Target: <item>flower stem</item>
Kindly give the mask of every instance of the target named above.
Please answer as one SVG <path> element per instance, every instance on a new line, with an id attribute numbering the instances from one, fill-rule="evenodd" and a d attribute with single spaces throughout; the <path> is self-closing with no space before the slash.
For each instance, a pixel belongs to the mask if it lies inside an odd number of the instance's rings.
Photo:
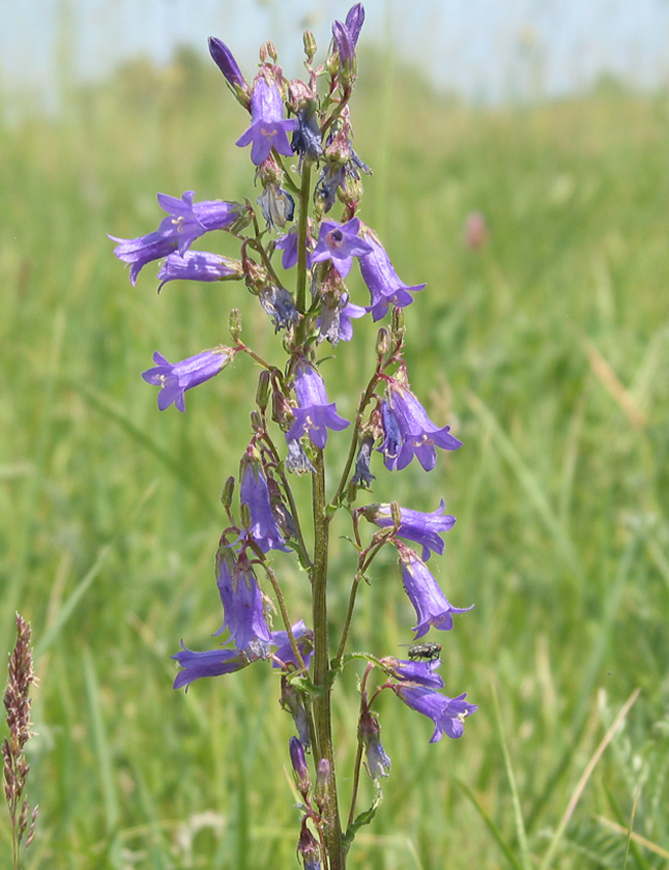
<path id="1" fill-rule="evenodd" d="M 311 187 L 311 164 L 310 160 L 305 160 L 302 169 L 302 181 L 299 200 L 298 241 L 298 252 L 296 298 L 296 306 L 301 315 L 306 312 L 307 245 L 307 225 Z"/>
<path id="2" fill-rule="evenodd" d="M 326 509 L 323 451 L 317 449 L 314 462 L 316 472 L 313 476 L 312 492 L 315 542 L 314 547 L 314 565 L 311 573 L 313 604 L 314 656 L 314 670 L 313 679 L 317 692 L 313 700 L 315 725 L 318 742 L 318 756 L 316 764 L 323 758 L 327 758 L 331 767 L 326 805 L 324 809 L 325 833 L 331 870 L 344 870 L 345 864 L 337 795 L 335 765 L 331 721 L 331 692 L 327 606 L 327 581 L 329 530 L 329 521 Z"/>

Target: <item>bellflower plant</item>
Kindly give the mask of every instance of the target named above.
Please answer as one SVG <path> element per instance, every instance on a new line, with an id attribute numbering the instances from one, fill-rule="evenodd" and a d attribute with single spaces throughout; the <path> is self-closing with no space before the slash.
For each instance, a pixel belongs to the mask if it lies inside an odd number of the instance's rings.
<path id="1" fill-rule="evenodd" d="M 334 21 L 328 55 L 317 65 L 314 34 L 304 33 L 307 80 L 285 80 L 272 42 L 262 46 L 256 78 L 246 78 L 229 47 L 215 36 L 209 39 L 210 52 L 238 104 L 251 116 L 246 130 L 241 120 L 236 145 L 250 148 L 249 180 L 263 188 L 255 201 L 195 200 L 191 190 L 179 198 L 160 194 L 159 203 L 167 214 L 156 231 L 133 239 L 116 239 L 115 255 L 130 266 L 131 285 L 146 264 L 158 260 L 159 289 L 169 282 L 241 283 L 257 300 L 278 335 L 270 361 L 242 340 L 241 316 L 235 308 L 229 312 L 230 344 L 198 352 L 173 364 L 157 351 L 143 380 L 159 388 L 157 405 L 162 412 L 173 404 L 184 413 L 186 391 L 213 378 L 240 353 L 251 357 L 260 370 L 254 405 L 250 410 L 250 442 L 240 461 L 238 479 L 228 477 L 221 498 L 225 515 L 213 573 L 223 610 L 222 625 L 209 649 L 194 650 L 181 643 L 174 689 L 186 689 L 205 676 L 239 680 L 247 667 L 269 667 L 279 678 L 277 693 L 295 731 L 286 748 L 300 797 L 296 850 L 305 870 L 344 870 L 356 832 L 373 819 L 381 800 L 381 782 L 391 777 L 392 763 L 381 741 L 381 721 L 373 706 L 385 689 L 435 724 L 430 742 L 463 736 L 465 720 L 478 709 L 461 694 L 450 698 L 439 673 L 441 645 L 427 640 L 413 646 L 406 661 L 379 650 L 374 654 L 349 650 L 357 599 L 365 583 L 377 582 L 375 559 L 383 549 L 395 548 L 402 585 L 415 612 L 414 641 L 454 627 L 454 617 L 471 609 L 452 606 L 425 561 L 444 552 L 443 535 L 455 525 L 442 500 L 436 511 L 424 512 L 394 502 L 355 504 L 378 480 L 372 469 L 380 451 L 387 471 L 400 473 L 415 457 L 426 473 L 435 469 L 438 448 L 452 452 L 462 445 L 446 425 L 433 422 L 410 385 L 404 356 L 405 336 L 403 310 L 426 284 L 402 282 L 373 229 L 360 220 L 361 174 L 371 172 L 353 149 L 350 103 L 357 76 L 356 48 L 366 13 L 357 2 L 342 21 Z M 325 380 L 330 370 L 326 346 L 345 354 L 363 319 L 386 322 L 378 329 L 374 366 L 366 381 L 354 388 L 361 398 L 349 420 L 339 414 Z M 331 713 L 333 692 L 341 689 L 340 671 L 362 664 L 356 758 L 346 775 L 354 786 L 345 815 L 340 804 Z M 337 512 L 348 516 L 357 566 L 350 577 L 332 577 L 328 571 L 331 520 Z M 239 257 L 233 259 L 193 248 L 203 235 L 220 230 L 239 243 Z M 310 613 L 298 613 L 282 578 L 299 576 L 287 563 L 296 559 L 311 596 Z M 328 612 L 329 588 L 343 583 L 336 596 L 349 602 L 339 626 Z M 358 267 L 371 298 L 354 299 L 344 281 Z M 371 806 L 360 807 L 359 780 L 366 770 L 375 788 Z M 298 500 L 295 476 L 308 477 L 312 494 L 307 505 Z M 391 725 L 385 736 L 390 746 L 394 737 Z"/>

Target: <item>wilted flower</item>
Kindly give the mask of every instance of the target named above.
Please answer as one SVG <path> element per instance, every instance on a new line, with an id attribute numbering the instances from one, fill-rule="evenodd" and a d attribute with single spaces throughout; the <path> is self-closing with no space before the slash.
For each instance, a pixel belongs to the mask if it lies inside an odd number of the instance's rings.
<path id="1" fill-rule="evenodd" d="M 382 777 L 387 777 L 391 768 L 391 760 L 386 753 L 381 743 L 380 736 L 380 726 L 376 717 L 365 707 L 361 714 L 358 727 L 358 733 L 365 750 L 367 770 L 374 781 Z"/>
<path id="2" fill-rule="evenodd" d="M 221 547 L 217 555 L 217 584 L 224 610 L 224 619 L 222 627 L 216 634 L 220 634 L 227 628 L 237 648 L 242 650 L 247 648 L 256 641 L 266 646 L 271 642 L 272 637 L 266 621 L 266 600 L 261 591 L 251 564 L 244 552 L 236 560 L 233 551 L 226 547 Z"/>
<path id="3" fill-rule="evenodd" d="M 298 125 L 293 134 L 292 141 L 292 150 L 302 158 L 308 158 L 312 160 L 318 159 L 323 154 L 322 138 L 317 115 L 315 111 L 315 104 L 307 104 L 300 108 L 296 113 Z"/>
<path id="4" fill-rule="evenodd" d="M 280 703 L 282 708 L 291 714 L 301 742 L 306 747 L 310 746 L 309 718 L 304 701 L 304 697 L 287 679 L 285 673 L 282 673 L 281 682 L 281 694 Z"/>
<path id="5" fill-rule="evenodd" d="M 423 548 L 422 557 L 426 561 L 430 556 L 432 551 L 440 555 L 444 552 L 444 542 L 439 535 L 450 530 L 455 523 L 455 517 L 443 514 L 445 503 L 442 498 L 439 508 L 435 512 L 425 513 L 405 508 L 400 508 L 401 522 L 396 536 L 421 544 Z M 391 504 L 373 504 L 359 510 L 370 521 L 381 527 L 391 527 L 395 525 L 392 515 Z"/>
<path id="6" fill-rule="evenodd" d="M 343 293 L 337 300 L 331 300 L 328 296 L 323 302 L 320 315 L 317 321 L 319 328 L 319 343 L 326 339 L 336 346 L 340 340 L 349 341 L 353 338 L 353 328 L 351 320 L 364 317 L 367 312 L 365 308 L 349 302 L 347 293 Z"/>
<path id="7" fill-rule="evenodd" d="M 285 542 L 272 511 L 267 481 L 259 463 L 247 455 L 242 459 L 240 502 L 248 505 L 251 519 L 251 523 L 248 531 L 259 548 L 265 553 L 272 549 L 290 552 Z"/>
<path id="8" fill-rule="evenodd" d="M 295 382 L 295 390 L 299 407 L 293 409 L 295 422 L 286 434 L 286 439 L 297 439 L 308 433 L 316 448 L 324 448 L 327 440 L 327 428 L 338 431 L 346 428 L 351 424 L 336 413 L 335 403 L 329 403 L 324 382 L 313 366 L 306 362 L 298 364 Z"/>
<path id="9" fill-rule="evenodd" d="M 375 478 L 370 469 L 372 447 L 374 443 L 374 438 L 370 435 L 366 435 L 361 441 L 356 459 L 355 472 L 352 481 L 354 485 L 369 487 Z"/>
<path id="10" fill-rule="evenodd" d="M 409 464 L 415 455 L 426 472 L 432 470 L 436 463 L 435 445 L 450 450 L 459 448 L 463 443 L 449 433 L 450 426 L 439 428 L 429 418 L 426 411 L 412 392 L 394 381 L 390 381 L 388 389 L 389 402 L 383 410 L 383 421 L 386 438 L 380 450 L 385 454 L 385 465 L 390 470 L 401 470 Z M 396 455 L 391 451 L 395 450 L 397 433 L 401 441 Z"/>
<path id="11" fill-rule="evenodd" d="M 315 472 L 315 469 L 305 452 L 300 442 L 299 438 L 287 438 L 288 454 L 286 460 L 286 467 L 288 471 L 299 474 L 309 472 Z"/>
<path id="12" fill-rule="evenodd" d="M 256 79 L 251 99 L 251 108 L 252 118 L 250 126 L 235 143 L 241 147 L 252 144 L 251 155 L 252 162 L 257 166 L 269 157 L 272 148 L 286 156 L 292 156 L 293 152 L 287 134 L 297 128 L 299 122 L 283 118 L 283 101 L 279 89 L 275 83 L 271 83 L 261 74 Z"/>
<path id="13" fill-rule="evenodd" d="M 268 228 L 283 228 L 289 222 L 293 220 L 295 205 L 293 197 L 283 188 L 273 182 L 269 182 L 258 200 Z"/>
<path id="14" fill-rule="evenodd" d="M 275 332 L 287 328 L 292 324 L 298 322 L 300 317 L 291 295 L 286 289 L 269 283 L 258 294 L 260 302 L 264 310 L 271 318 L 275 326 Z"/>
<path id="15" fill-rule="evenodd" d="M 399 698 L 411 708 L 433 720 L 435 728 L 429 743 L 438 742 L 445 732 L 451 738 L 460 738 L 464 731 L 464 722 L 466 718 L 476 712 L 477 706 L 464 701 L 466 693 L 453 699 L 424 687 L 400 683 L 392 686 L 393 690 Z"/>
<path id="16" fill-rule="evenodd" d="M 366 239 L 371 247 L 371 251 L 360 258 L 360 267 L 362 276 L 371 294 L 371 305 L 366 309 L 372 312 L 373 320 L 377 321 L 385 315 L 390 304 L 400 307 L 404 307 L 412 303 L 413 297 L 409 294 L 421 290 L 427 285 L 425 283 L 411 286 L 405 284 L 399 279 L 385 250 L 372 236 L 368 235 Z"/>
<path id="17" fill-rule="evenodd" d="M 303 816 L 300 836 L 298 842 L 297 851 L 304 865 L 304 870 L 322 870 L 322 864 L 320 858 L 320 848 L 318 842 L 309 829 L 307 823 L 307 816 Z"/>
<path id="18" fill-rule="evenodd" d="M 223 346 L 202 352 L 172 365 L 158 351 L 154 352 L 153 357 L 156 366 L 142 373 L 142 378 L 148 383 L 161 387 L 158 397 L 158 407 L 162 412 L 173 403 L 180 411 L 185 412 L 185 392 L 217 375 L 233 358 L 236 350 Z"/>
<path id="19" fill-rule="evenodd" d="M 353 257 L 360 257 L 370 252 L 372 246 L 366 241 L 357 235 L 360 224 L 359 218 L 353 218 L 343 225 L 332 221 L 325 221 L 321 224 L 318 243 L 311 256 L 312 263 L 330 260 L 342 278 L 346 277 L 350 271 Z"/>
<path id="20" fill-rule="evenodd" d="M 242 265 L 240 261 L 227 258 L 213 253 L 188 251 L 181 255 L 176 252 L 168 255 L 158 274 L 159 284 L 158 293 L 166 283 L 175 280 L 187 280 L 207 282 L 221 281 L 228 279 L 241 279 L 243 275 Z"/>
<path id="21" fill-rule="evenodd" d="M 194 191 L 186 191 L 180 199 L 163 194 L 157 194 L 159 203 L 169 216 L 163 219 L 157 230 L 144 236 L 133 239 L 125 239 L 109 236 L 112 240 L 120 243 L 114 250 L 115 255 L 124 262 L 131 264 L 130 281 L 134 285 L 141 269 L 149 262 L 163 258 L 176 251 L 183 256 L 194 240 L 209 231 L 227 227 L 239 217 L 239 204 L 222 201 L 205 201 L 198 203 L 193 203 Z"/>
<path id="22" fill-rule="evenodd" d="M 418 623 L 412 630 L 416 632 L 415 639 L 423 637 L 433 627 L 439 630 L 450 630 L 453 626 L 452 613 L 462 613 L 472 609 L 473 605 L 468 608 L 456 608 L 449 603 L 431 572 L 412 550 L 398 545 L 402 568 L 403 584 L 406 592 L 416 612 Z"/>

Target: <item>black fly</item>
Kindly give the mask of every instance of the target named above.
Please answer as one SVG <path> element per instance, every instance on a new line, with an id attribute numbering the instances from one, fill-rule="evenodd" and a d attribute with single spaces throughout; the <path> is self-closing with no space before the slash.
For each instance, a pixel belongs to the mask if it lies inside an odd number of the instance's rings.
<path id="1" fill-rule="evenodd" d="M 434 661 L 438 659 L 442 650 L 442 646 L 440 644 L 433 642 L 426 642 L 412 645 L 407 652 L 410 659 L 416 661 L 421 660 L 430 661 Z"/>

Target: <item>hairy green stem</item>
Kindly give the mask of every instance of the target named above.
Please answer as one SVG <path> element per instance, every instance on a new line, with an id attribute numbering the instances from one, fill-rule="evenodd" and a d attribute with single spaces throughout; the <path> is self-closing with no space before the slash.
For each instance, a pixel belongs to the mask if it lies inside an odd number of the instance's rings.
<path id="1" fill-rule="evenodd" d="M 331 692 L 327 603 L 327 576 L 328 564 L 329 520 L 326 510 L 323 452 L 317 449 L 314 463 L 316 471 L 313 475 L 312 491 L 314 527 L 314 566 L 311 574 L 312 582 L 314 645 L 314 667 L 313 680 L 317 691 L 313 700 L 315 726 L 318 740 L 318 748 L 315 760 L 317 765 L 323 757 L 329 761 L 331 768 L 326 806 L 324 810 L 325 832 L 331 870 L 344 870 L 345 862 L 337 795 L 335 764 L 331 720 Z"/>
<path id="2" fill-rule="evenodd" d="M 306 312 L 307 245 L 307 223 L 311 190 L 311 162 L 305 158 L 302 168 L 302 181 L 299 199 L 298 242 L 297 282 L 296 291 L 296 306 L 301 315 Z"/>

